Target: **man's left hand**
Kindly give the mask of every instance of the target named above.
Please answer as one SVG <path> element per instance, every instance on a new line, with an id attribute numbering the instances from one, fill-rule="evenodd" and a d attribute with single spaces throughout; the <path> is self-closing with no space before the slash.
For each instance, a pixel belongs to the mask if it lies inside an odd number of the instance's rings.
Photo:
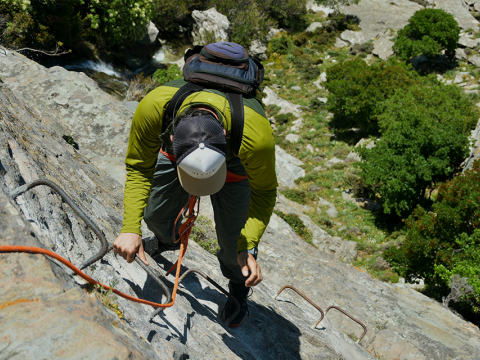
<path id="1" fill-rule="evenodd" d="M 238 254 L 237 260 L 241 268 L 242 274 L 245 276 L 249 276 L 245 283 L 245 287 L 250 287 L 258 285 L 263 279 L 261 272 L 261 269 L 257 262 L 252 254 L 246 252 L 242 252 Z M 250 276 L 248 275 L 250 270 Z"/>

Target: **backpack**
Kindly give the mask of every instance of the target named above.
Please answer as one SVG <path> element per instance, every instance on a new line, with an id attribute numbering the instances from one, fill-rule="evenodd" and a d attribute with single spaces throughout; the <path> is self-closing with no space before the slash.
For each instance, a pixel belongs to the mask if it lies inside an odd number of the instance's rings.
<path id="1" fill-rule="evenodd" d="M 234 43 L 226 42 L 220 42 L 196 47 L 187 51 L 184 57 L 185 63 L 183 70 L 183 76 L 187 83 L 179 89 L 170 101 L 165 112 L 163 123 L 163 133 L 168 128 L 175 116 L 176 110 L 191 93 L 205 89 L 214 89 L 224 92 L 230 105 L 232 122 L 230 138 L 230 150 L 233 155 L 237 157 L 241 145 L 244 123 L 244 114 L 243 95 L 254 93 L 263 81 L 264 69 L 260 62 L 250 58 L 242 46 Z"/>

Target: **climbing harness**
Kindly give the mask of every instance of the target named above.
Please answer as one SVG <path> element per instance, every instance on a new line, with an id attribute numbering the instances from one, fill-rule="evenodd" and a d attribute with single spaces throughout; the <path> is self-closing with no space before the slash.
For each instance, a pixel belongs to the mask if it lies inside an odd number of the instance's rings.
<path id="1" fill-rule="evenodd" d="M 307 301 L 318 310 L 321 314 L 320 318 L 315 324 L 310 327 L 314 330 L 318 325 L 324 318 L 330 309 L 335 309 L 339 311 L 357 323 L 362 326 L 364 331 L 356 343 L 358 344 L 363 338 L 367 332 L 367 327 L 360 321 L 342 309 L 338 307 L 333 305 L 328 307 L 324 312 L 321 308 L 308 298 L 304 294 L 294 287 L 290 285 L 284 285 L 278 292 L 273 299 L 277 300 L 277 298 L 284 290 L 288 288 L 293 290 Z"/>
<path id="2" fill-rule="evenodd" d="M 188 270 L 180 277 L 182 260 L 188 245 L 188 239 L 198 214 L 199 208 L 199 197 L 190 195 L 187 203 L 181 210 L 175 222 L 174 230 L 180 218 L 187 219 L 180 226 L 179 231 L 180 237 L 174 241 L 176 242 L 180 241 L 180 250 L 178 259 L 167 272 L 166 275 L 170 275 L 174 269 L 176 269 L 174 286 L 172 292 L 154 271 L 144 264 L 136 254 L 135 260 L 155 281 L 162 289 L 167 299 L 165 304 L 158 303 L 132 297 L 106 285 L 100 283 L 84 273 L 82 270 L 104 257 L 106 253 L 113 249 L 113 245 L 109 246 L 104 234 L 98 228 L 58 185 L 48 180 L 39 179 L 19 187 L 10 193 L 9 197 L 13 200 L 20 195 L 33 188 L 40 185 L 44 185 L 48 186 L 57 192 L 66 203 L 78 214 L 99 238 L 102 246 L 99 252 L 92 257 L 83 262 L 78 268 L 70 262 L 52 251 L 37 247 L 8 245 L 0 246 L 0 253 L 22 252 L 42 254 L 49 256 L 61 262 L 85 280 L 94 285 L 99 285 L 128 300 L 139 303 L 149 305 L 158 309 L 151 315 L 150 320 L 165 309 L 174 305 L 177 291 L 179 283 L 190 273 L 194 272 L 200 275 L 235 302 L 237 308 L 235 312 L 228 320 L 229 323 L 237 315 L 240 310 L 240 306 L 238 301 L 212 279 L 199 270 L 192 269 Z M 197 209 L 195 214 L 195 205 L 197 205 Z"/>

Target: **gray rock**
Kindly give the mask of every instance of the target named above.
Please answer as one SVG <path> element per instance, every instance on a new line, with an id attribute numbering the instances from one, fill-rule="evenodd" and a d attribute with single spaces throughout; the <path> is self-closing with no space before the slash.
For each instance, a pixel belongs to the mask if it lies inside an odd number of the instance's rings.
<path id="1" fill-rule="evenodd" d="M 371 40 L 391 37 L 395 36 L 395 32 L 401 29 L 406 25 L 413 14 L 417 11 L 424 8 L 420 5 L 408 0 L 382 1 L 384 0 L 362 0 L 356 5 L 344 6 L 340 6 L 340 11 L 347 15 L 356 16 L 360 21 L 359 25 L 362 30 L 359 32 L 355 32 L 348 30 L 342 33 L 342 39 L 350 42 L 350 44 L 361 44 Z M 377 48 L 383 51 L 377 50 L 378 54 L 388 54 L 387 51 L 389 44 L 386 40 L 376 40 L 380 42 Z M 392 34 L 391 30 L 395 31 Z"/>
<path id="2" fill-rule="evenodd" d="M 327 210 L 327 213 L 330 218 L 334 218 L 338 217 L 338 212 L 335 207 L 332 207 Z"/>
<path id="3" fill-rule="evenodd" d="M 250 56 L 257 59 L 261 61 L 267 60 L 268 58 L 266 54 L 267 48 L 267 47 L 266 43 L 262 41 L 257 39 L 257 40 L 252 41 L 248 52 Z"/>
<path id="4" fill-rule="evenodd" d="M 358 227 L 354 226 L 352 226 L 348 228 L 345 234 L 346 235 L 352 235 L 357 237 L 361 235 L 361 231 Z"/>
<path id="5" fill-rule="evenodd" d="M 277 90 L 280 90 L 282 87 L 281 86 L 277 84 L 273 84 L 272 86 L 271 84 L 271 87 Z"/>
<path id="6" fill-rule="evenodd" d="M 480 120 L 479 120 L 475 129 L 471 132 L 470 139 L 471 140 L 473 145 L 470 148 L 470 152 L 469 156 L 465 159 L 462 165 L 464 168 L 463 172 L 467 169 L 471 169 L 472 165 L 473 167 L 473 162 L 479 158 L 480 156 Z M 480 106 L 480 104 L 477 104 L 477 106 Z"/>
<path id="7" fill-rule="evenodd" d="M 305 31 L 305 32 L 309 32 L 311 33 L 315 32 L 316 29 L 321 28 L 322 28 L 322 23 L 318 22 L 313 22 L 313 23 L 308 26 L 308 27 Z"/>
<path id="8" fill-rule="evenodd" d="M 474 55 L 469 58 L 468 57 L 468 62 L 473 65 L 477 67 L 480 67 L 480 55 Z"/>
<path id="9" fill-rule="evenodd" d="M 297 86 L 292 86 L 291 89 L 297 91 L 301 91 L 302 89 L 300 86 L 296 85 Z"/>
<path id="10" fill-rule="evenodd" d="M 267 86 L 264 88 L 264 92 L 267 96 L 263 99 L 263 103 L 267 106 L 273 104 L 281 107 L 279 114 L 291 113 L 300 118 L 302 110 L 300 105 L 296 105 L 288 101 L 283 99 L 276 94 L 273 90 Z"/>
<path id="11" fill-rule="evenodd" d="M 310 185 L 308 189 L 308 191 L 313 192 L 318 192 L 320 189 L 320 187 L 316 185 Z"/>
<path id="12" fill-rule="evenodd" d="M 312 145 L 311 144 L 307 144 L 306 149 L 308 152 L 313 153 L 314 153 L 314 149 Z"/>
<path id="13" fill-rule="evenodd" d="M 458 61 L 466 60 L 467 59 L 467 55 L 465 51 L 465 49 L 459 48 L 458 47 L 455 51 L 455 59 Z"/>
<path id="14" fill-rule="evenodd" d="M 322 12 L 326 15 L 328 15 L 334 12 L 335 10 L 331 8 L 318 5 L 314 0 L 308 0 L 307 3 L 306 8 L 307 6 L 307 10 L 312 10 L 315 12 Z"/>
<path id="15" fill-rule="evenodd" d="M 459 39 L 458 44 L 464 47 L 472 49 L 476 47 L 480 44 L 480 39 L 475 39 L 465 34 Z"/>
<path id="16" fill-rule="evenodd" d="M 68 270 L 43 256 L 28 254 L 1 254 L 0 259 L 0 294 L 2 304 L 22 299 L 27 301 L 8 306 L 8 311 L 1 309 L 0 345 L 3 357 L 38 358 L 76 358 L 201 359 L 207 358 L 232 359 L 248 358 L 277 359 L 281 358 L 318 359 L 347 358 L 372 359 L 371 355 L 337 329 L 327 320 L 321 326 L 330 329 L 327 333 L 307 327 L 311 321 L 309 315 L 293 310 L 283 302 L 273 300 L 276 289 L 267 287 L 268 281 L 258 285 L 249 301 L 251 317 L 233 337 L 230 329 L 216 318 L 225 301 L 225 296 L 202 278 L 191 275 L 181 283 L 175 304 L 149 322 L 148 317 L 154 308 L 119 298 L 114 300 L 123 313 L 124 321 L 93 299 L 74 283 L 78 280 Z M 41 186 L 27 192 L 12 202 L 4 196 L 25 181 L 29 182 L 34 178 L 53 178 L 104 232 L 110 244 L 115 238 L 122 224 L 122 189 L 113 179 L 99 170 L 63 140 L 34 109 L 18 98 L 4 85 L 0 83 L 0 161 L 2 165 L 0 176 L 0 210 L 3 216 L 0 225 L 0 243 L 34 245 L 51 249 L 75 264 L 79 264 L 98 249 L 98 240 L 75 212 L 47 187 Z M 154 301 L 165 302 L 159 289 L 140 267 L 110 253 L 86 272 L 108 284 L 116 282 L 115 288 L 133 296 Z M 182 263 L 185 269 L 200 269 L 225 288 L 226 282 L 222 276 L 216 258 L 191 241 Z M 156 262 L 147 255 L 152 270 L 162 275 L 177 257 L 176 253 L 170 252 Z M 171 288 L 171 280 L 167 276 L 166 283 Z M 269 267 L 262 263 L 262 270 Z M 144 231 L 144 237 L 152 234 Z"/>
<path id="17" fill-rule="evenodd" d="M 154 24 L 150 21 L 148 25 L 146 27 L 146 33 L 144 37 L 140 40 L 138 42 L 139 44 L 146 45 L 152 45 L 156 43 L 157 41 L 157 37 L 159 33 L 159 31 Z"/>
<path id="18" fill-rule="evenodd" d="M 317 98 L 317 100 L 318 100 L 322 103 L 326 104 L 328 100 L 328 98 Z"/>
<path id="19" fill-rule="evenodd" d="M 300 130 L 303 126 L 303 120 L 304 119 L 300 118 L 299 119 L 292 121 L 293 126 L 291 128 L 290 126 L 290 131 L 297 132 L 301 131 Z"/>
<path id="20" fill-rule="evenodd" d="M 479 26 L 479 22 L 475 19 L 465 6 L 464 7 L 463 1 L 451 0 L 435 0 L 434 2 L 435 8 L 443 10 L 453 15 L 455 19 L 458 23 L 461 29 L 466 30 L 471 28 L 475 29 Z"/>
<path id="21" fill-rule="evenodd" d="M 334 43 L 335 48 L 343 48 L 348 46 L 349 44 L 341 39 L 337 37 L 336 40 L 335 45 Z"/>
<path id="22" fill-rule="evenodd" d="M 357 43 L 353 45 L 349 48 L 349 54 L 352 55 L 359 55 L 357 54 L 361 53 L 361 44 Z"/>
<path id="23" fill-rule="evenodd" d="M 469 89 L 463 91 L 465 92 L 463 93 L 468 94 L 478 94 L 479 92 L 480 91 L 476 89 L 474 90 L 467 90 Z"/>
<path id="24" fill-rule="evenodd" d="M 467 81 L 471 80 L 474 78 L 467 72 L 458 72 L 453 82 L 456 84 L 458 84 Z"/>
<path id="25" fill-rule="evenodd" d="M 336 164 L 342 163 L 345 161 L 340 159 L 339 159 L 335 157 L 333 157 L 333 158 L 326 161 L 325 164 L 326 167 L 330 167 Z"/>
<path id="26" fill-rule="evenodd" d="M 280 186 L 295 188 L 297 186 L 294 182 L 297 178 L 304 177 L 306 171 L 298 166 L 303 165 L 302 161 L 294 157 L 289 154 L 284 150 L 277 145 L 275 148 L 276 161 L 275 165 L 276 165 L 277 180 Z"/>
<path id="27" fill-rule="evenodd" d="M 290 142 L 293 143 L 297 143 L 298 141 L 301 137 L 300 135 L 293 134 L 290 134 L 286 135 L 285 139 Z"/>
<path id="28" fill-rule="evenodd" d="M 277 196 L 277 203 L 274 209 L 285 214 L 294 214 L 298 216 L 312 235 L 312 244 L 322 251 L 332 255 L 337 259 L 344 261 L 348 263 L 354 260 L 357 255 L 357 243 L 350 241 L 344 241 L 339 237 L 331 237 L 326 231 L 322 229 L 311 220 L 309 216 L 305 214 L 313 211 L 310 207 L 298 204 L 286 198 L 282 195 Z"/>
<path id="29" fill-rule="evenodd" d="M 193 39 L 193 45 L 203 45 L 210 42 L 230 41 L 230 23 L 226 16 L 220 13 L 215 8 L 211 8 L 205 11 L 193 10 L 192 14 L 193 24 L 193 29 L 191 34 Z"/>
<path id="30" fill-rule="evenodd" d="M 125 106 L 125 107 L 133 113 L 135 113 L 137 106 L 138 108 L 139 102 L 137 101 L 124 101 L 122 102 Z"/>
<path id="31" fill-rule="evenodd" d="M 100 89 L 94 81 L 82 73 L 68 71 L 58 66 L 46 68 L 14 52 L 9 52 L 7 56 L 0 52 L 0 76 L 9 87 L 33 104 L 46 118 L 51 119 L 50 123 L 60 135 L 71 136 L 79 146 L 80 153 L 85 156 L 99 168 L 114 178 L 123 185 L 126 178 L 125 164 L 126 146 L 133 113 L 120 102 Z"/>
<path id="32" fill-rule="evenodd" d="M 378 40 L 374 41 L 374 49 L 372 53 L 377 56 L 381 59 L 384 60 L 388 60 L 388 58 L 394 54 L 393 50 L 392 49 L 394 43 L 389 38 L 385 37 L 380 37 Z"/>

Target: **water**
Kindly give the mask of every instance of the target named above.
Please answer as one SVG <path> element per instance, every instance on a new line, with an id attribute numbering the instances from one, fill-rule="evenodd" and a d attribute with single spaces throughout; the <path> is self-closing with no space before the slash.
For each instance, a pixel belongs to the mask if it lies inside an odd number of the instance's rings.
<path id="1" fill-rule="evenodd" d="M 115 69 L 112 64 L 106 63 L 102 61 L 95 62 L 91 60 L 83 60 L 85 61 L 80 61 L 76 63 L 68 64 L 64 65 L 63 67 L 68 70 L 72 71 L 83 72 L 101 72 L 107 75 L 116 77 L 121 79 L 125 76 L 121 72 Z"/>

